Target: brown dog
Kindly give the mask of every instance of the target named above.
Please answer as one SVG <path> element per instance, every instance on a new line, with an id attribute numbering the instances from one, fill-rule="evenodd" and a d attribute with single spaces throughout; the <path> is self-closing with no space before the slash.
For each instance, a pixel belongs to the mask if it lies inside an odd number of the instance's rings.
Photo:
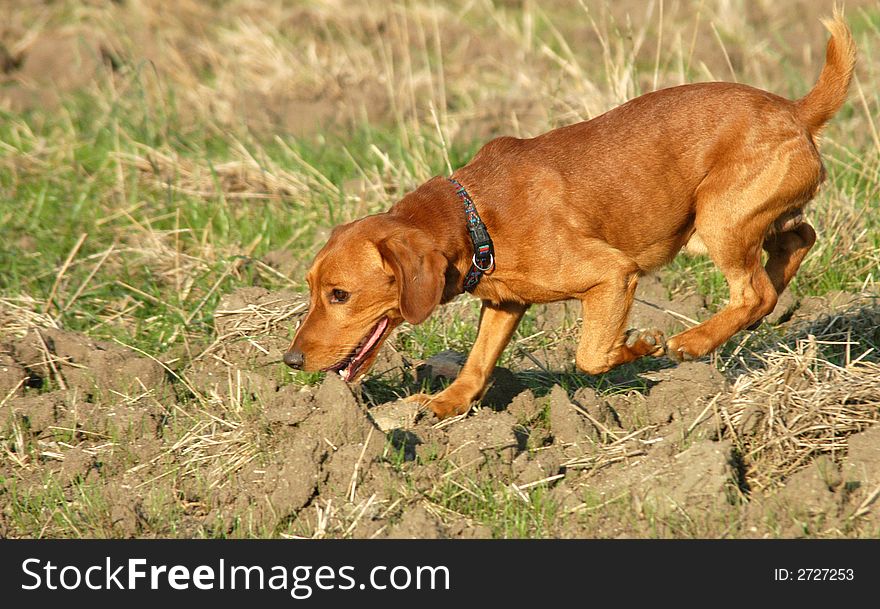
<path id="1" fill-rule="evenodd" d="M 643 356 L 665 354 L 678 361 L 702 356 L 770 313 L 817 237 L 812 227 L 803 220 L 802 210 L 826 176 L 817 148 L 817 134 L 845 101 L 855 61 L 855 46 L 845 21 L 837 14 L 826 25 L 831 34 L 818 83 L 805 97 L 794 102 L 749 86 L 727 83 L 689 84 L 646 94 L 592 120 L 563 127 L 530 139 L 498 138 L 485 145 L 470 163 L 453 174 L 472 198 L 494 244 L 496 267 L 481 278 L 472 293 L 483 301 L 478 336 L 460 376 L 437 396 L 414 395 L 440 418 L 463 412 L 482 395 L 496 362 L 529 305 L 576 298 L 582 301 L 584 323 L 576 358 L 578 368 L 594 375 Z M 422 323 L 436 307 L 463 292 L 463 282 L 472 264 L 474 249 L 458 188 L 443 177 L 434 177 L 385 212 L 336 227 L 308 273 L 311 307 L 283 361 L 296 369 L 335 371 L 351 382 L 366 373 L 384 339 L 400 322 Z M 659 330 L 625 330 L 638 277 L 669 262 L 682 247 L 710 254 L 731 287 L 729 305 L 705 322 L 666 340 Z M 769 255 L 762 267 L 762 247 Z"/>

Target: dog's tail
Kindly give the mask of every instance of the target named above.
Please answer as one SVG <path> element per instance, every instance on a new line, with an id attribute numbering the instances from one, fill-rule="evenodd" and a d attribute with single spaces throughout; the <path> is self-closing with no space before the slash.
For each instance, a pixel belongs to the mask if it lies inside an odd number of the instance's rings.
<path id="1" fill-rule="evenodd" d="M 831 35 L 826 50 L 826 60 L 815 86 L 806 96 L 795 102 L 797 117 L 807 128 L 812 135 L 817 135 L 828 120 L 838 111 L 845 101 L 852 76 L 856 58 L 856 49 L 852 35 L 840 9 L 835 5 L 833 18 L 822 20 Z"/>

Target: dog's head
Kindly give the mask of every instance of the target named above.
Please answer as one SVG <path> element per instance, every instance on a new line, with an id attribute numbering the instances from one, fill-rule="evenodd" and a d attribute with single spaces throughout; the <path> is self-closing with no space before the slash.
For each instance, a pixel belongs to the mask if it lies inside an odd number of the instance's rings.
<path id="1" fill-rule="evenodd" d="M 365 373 L 373 363 L 380 347 L 393 329 L 405 320 L 415 325 L 425 320 L 441 300 L 445 283 L 444 276 L 448 263 L 427 233 L 381 214 L 372 216 L 335 228 L 327 243 L 317 255 L 307 276 L 310 292 L 310 308 L 284 358 L 284 362 L 295 369 L 336 372 L 346 381 L 354 381 Z"/>

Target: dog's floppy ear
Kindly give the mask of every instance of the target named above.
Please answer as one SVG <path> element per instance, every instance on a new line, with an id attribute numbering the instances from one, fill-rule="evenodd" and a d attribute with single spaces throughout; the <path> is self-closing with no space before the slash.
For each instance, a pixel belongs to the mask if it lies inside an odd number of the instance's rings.
<path id="1" fill-rule="evenodd" d="M 393 274 L 398 288 L 399 308 L 404 319 L 413 324 L 418 324 L 424 321 L 440 302 L 445 284 L 446 258 L 435 249 L 429 237 L 420 231 L 392 236 L 378 243 L 377 247 L 386 265 Z"/>

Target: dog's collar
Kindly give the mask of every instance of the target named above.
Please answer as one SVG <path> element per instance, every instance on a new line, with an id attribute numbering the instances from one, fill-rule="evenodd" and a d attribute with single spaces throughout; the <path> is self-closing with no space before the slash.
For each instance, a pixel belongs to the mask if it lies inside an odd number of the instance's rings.
<path id="1" fill-rule="evenodd" d="M 456 191 L 463 203 L 466 216 L 467 229 L 473 245 L 474 252 L 470 267 L 464 280 L 463 287 L 465 291 L 472 292 L 475 288 L 484 274 L 489 274 L 495 269 L 494 252 L 494 247 L 485 225 L 478 214 L 475 204 L 466 190 L 456 179 L 449 176 L 448 180 L 456 187 Z"/>

